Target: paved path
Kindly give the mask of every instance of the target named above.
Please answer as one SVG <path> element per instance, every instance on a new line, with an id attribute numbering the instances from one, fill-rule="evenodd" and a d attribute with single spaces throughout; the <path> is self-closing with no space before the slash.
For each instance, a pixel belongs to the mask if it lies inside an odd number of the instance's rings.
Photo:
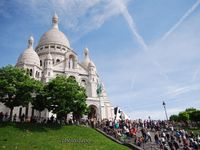
<path id="1" fill-rule="evenodd" d="M 148 141 L 148 142 L 142 144 L 141 148 L 143 148 L 145 150 L 157 150 L 158 149 L 159 150 L 159 148 L 160 150 L 159 145 L 156 144 L 154 138 L 154 132 L 150 132 L 152 142 Z M 140 137 L 142 136 L 140 131 L 138 134 L 137 132 L 137 136 Z"/>

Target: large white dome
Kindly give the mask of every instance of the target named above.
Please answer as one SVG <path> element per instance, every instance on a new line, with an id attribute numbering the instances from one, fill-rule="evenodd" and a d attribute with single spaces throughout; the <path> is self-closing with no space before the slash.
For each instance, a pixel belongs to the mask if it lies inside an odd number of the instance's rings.
<path id="1" fill-rule="evenodd" d="M 58 27 L 58 16 L 55 14 L 52 19 L 53 28 L 48 31 L 41 36 L 43 37 L 41 37 L 39 42 L 38 47 L 45 45 L 54 44 L 60 44 L 70 48 L 70 44 L 69 41 L 63 32 L 60 31 Z"/>
<path id="2" fill-rule="evenodd" d="M 63 45 L 67 47 L 70 47 L 69 41 L 68 40 L 64 34 L 63 32 L 59 31 L 59 29 L 55 28 L 50 29 L 48 32 L 47 32 L 44 34 L 43 35 L 40 39 L 38 46 L 48 45 L 53 43 L 54 44 L 59 44 Z"/>
<path id="3" fill-rule="evenodd" d="M 28 47 L 19 57 L 17 63 L 17 65 L 24 64 L 34 65 L 39 66 L 40 64 L 40 60 L 38 55 L 33 48 L 33 37 L 30 37 L 29 41 L 28 39 Z"/>

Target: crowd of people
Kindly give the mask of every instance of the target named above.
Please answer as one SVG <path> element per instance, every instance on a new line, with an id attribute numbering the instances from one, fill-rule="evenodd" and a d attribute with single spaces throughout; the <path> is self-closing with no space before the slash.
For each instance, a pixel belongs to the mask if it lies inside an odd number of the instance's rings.
<path id="1" fill-rule="evenodd" d="M 128 142 L 139 146 L 144 147 L 145 144 L 152 143 L 154 144 L 154 148 L 158 149 L 167 150 L 196 150 L 200 149 L 200 135 L 195 134 L 192 132 L 188 132 L 185 130 L 181 128 L 175 128 L 173 123 L 168 121 L 160 121 L 144 120 L 146 121 L 139 120 L 135 121 L 125 120 L 127 121 L 119 120 L 120 121 L 115 120 L 113 121 L 105 120 L 100 124 L 99 128 L 109 135 L 112 136 L 118 140 L 122 142 Z"/>
<path id="2" fill-rule="evenodd" d="M 24 122 L 37 123 L 48 124 L 52 124 L 75 125 L 83 125 L 89 127 L 95 128 L 99 122 L 100 121 L 96 122 L 98 121 L 94 118 L 90 119 L 86 119 L 76 120 L 72 118 L 71 117 L 66 120 L 57 118 L 53 115 L 52 115 L 49 117 L 44 117 L 34 116 L 28 117 L 23 113 L 22 115 L 18 116 L 15 114 L 12 116 L 12 118 L 6 113 L 0 112 L 0 123 L 2 122 L 6 122 L 10 121 L 15 122 Z"/>
<path id="3" fill-rule="evenodd" d="M 16 122 L 25 122 L 40 123 L 52 123 L 56 122 L 56 118 L 55 120 L 54 116 L 52 116 L 49 118 L 47 118 L 36 116 L 27 117 L 24 113 L 19 116 L 18 117 L 15 113 L 11 118 L 8 114 L 9 113 L 6 113 L 0 112 L 0 122 L 5 122 L 9 121 Z"/>
<path id="4" fill-rule="evenodd" d="M 194 134 L 193 132 L 189 132 L 180 127 L 178 127 L 173 123 L 169 121 L 165 121 L 143 120 L 145 121 L 139 120 L 133 120 L 135 121 L 129 120 L 104 120 L 100 122 L 95 119 L 91 118 L 92 119 L 86 119 L 79 121 L 81 122 L 71 119 L 68 120 L 67 124 L 74 124 L 78 125 L 80 124 L 94 128 L 98 128 L 107 134 L 122 142 L 134 144 L 143 148 L 145 144 L 153 143 L 155 149 L 170 150 L 196 150 L 200 149 L 200 135 Z M 49 118 L 44 118 L 32 117 L 28 119 L 23 113 L 19 118 L 15 114 L 11 119 L 7 113 L 0 112 L 0 122 L 9 121 L 11 120 L 15 122 L 27 122 L 27 121 L 35 123 L 35 122 L 40 123 L 60 123 L 53 115 Z"/>

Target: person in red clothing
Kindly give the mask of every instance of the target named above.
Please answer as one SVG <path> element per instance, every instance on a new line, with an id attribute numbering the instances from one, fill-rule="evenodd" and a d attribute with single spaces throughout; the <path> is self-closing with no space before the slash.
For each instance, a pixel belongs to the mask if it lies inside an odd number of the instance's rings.
<path id="1" fill-rule="evenodd" d="M 137 130 L 134 126 L 130 131 L 130 135 L 133 137 L 136 136 Z"/>

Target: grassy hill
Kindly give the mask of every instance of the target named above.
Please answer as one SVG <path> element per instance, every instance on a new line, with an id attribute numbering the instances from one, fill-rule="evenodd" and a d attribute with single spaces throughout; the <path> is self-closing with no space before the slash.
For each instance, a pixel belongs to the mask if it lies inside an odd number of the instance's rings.
<path id="1" fill-rule="evenodd" d="M 40 150 L 52 150 L 56 149 L 61 150 L 103 150 L 109 150 L 113 149 L 118 150 L 116 149 L 125 150 L 129 148 L 118 144 L 112 141 L 104 136 L 93 129 L 85 127 L 75 126 L 64 126 L 52 125 L 30 124 L 26 123 L 22 124 L 14 123 L 4 123 L 0 125 L 0 149 L 11 150 L 16 150 L 14 149 L 23 150 L 33 150 L 31 149 Z"/>

